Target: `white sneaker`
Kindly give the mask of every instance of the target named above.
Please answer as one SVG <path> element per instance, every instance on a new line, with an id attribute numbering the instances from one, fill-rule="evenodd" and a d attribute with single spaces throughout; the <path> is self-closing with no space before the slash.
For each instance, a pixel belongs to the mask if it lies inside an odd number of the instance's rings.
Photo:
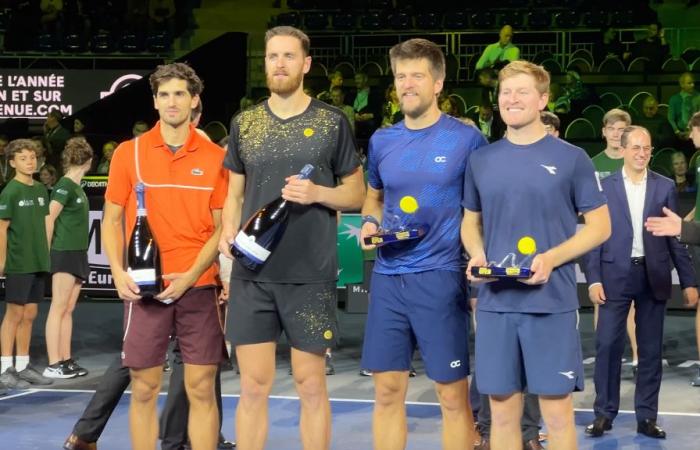
<path id="1" fill-rule="evenodd" d="M 76 377 L 78 374 L 59 362 L 53 365 L 49 365 L 44 369 L 43 374 L 44 377 L 56 379 L 67 379 Z"/>

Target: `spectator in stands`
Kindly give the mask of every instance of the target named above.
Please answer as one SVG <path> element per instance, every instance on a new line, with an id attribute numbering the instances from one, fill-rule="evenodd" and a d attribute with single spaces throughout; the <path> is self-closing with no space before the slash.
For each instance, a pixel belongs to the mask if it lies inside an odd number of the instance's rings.
<path id="1" fill-rule="evenodd" d="M 450 96 L 442 92 L 438 99 L 438 106 L 441 112 L 454 117 L 458 118 L 461 116 L 458 105 L 457 100 Z"/>
<path id="2" fill-rule="evenodd" d="M 41 27 L 43 32 L 58 35 L 62 32 L 63 6 L 63 0 L 40 0 L 39 6 L 40 4 L 41 15 L 40 19 Z"/>
<path id="3" fill-rule="evenodd" d="M 400 103 L 396 91 L 395 84 L 393 83 L 385 90 L 385 96 L 386 102 L 383 107 L 381 127 L 388 127 L 403 120 L 403 114 L 401 111 Z"/>
<path id="4" fill-rule="evenodd" d="M 484 103 L 479 106 L 477 114 L 470 118 L 488 141 L 493 142 L 502 138 L 506 128 L 499 114 L 494 114 L 493 106 L 489 103 Z"/>
<path id="5" fill-rule="evenodd" d="M 327 103 L 331 104 L 330 92 L 334 87 L 338 87 L 342 88 L 344 80 L 342 72 L 338 71 L 333 71 L 328 75 L 328 79 L 330 83 L 329 87 L 325 90 L 321 91 L 317 96 L 318 99 Z"/>
<path id="6" fill-rule="evenodd" d="M 153 32 L 167 32 L 169 36 L 173 37 L 175 28 L 175 5 L 174 0 L 149 0 L 148 4 L 149 30 Z"/>
<path id="7" fill-rule="evenodd" d="M 606 148 L 601 152 L 592 158 L 593 164 L 601 179 L 605 178 L 614 172 L 621 169 L 624 162 L 621 152 L 621 135 L 625 128 L 631 125 L 631 117 L 626 111 L 615 108 L 610 110 L 604 115 L 602 133 L 606 143 Z"/>
<path id="8" fill-rule="evenodd" d="M 478 82 L 482 87 L 481 104 L 491 104 L 494 111 L 498 111 L 498 74 L 496 70 L 492 68 L 487 68 L 480 71 L 478 75 Z"/>
<path id="9" fill-rule="evenodd" d="M 493 67 L 499 69 L 509 62 L 520 59 L 520 50 L 512 43 L 513 31 L 511 25 L 504 25 L 499 33 L 499 41 L 486 47 L 483 53 L 476 64 L 476 70 Z"/>
<path id="10" fill-rule="evenodd" d="M 566 96 L 562 94 L 561 86 L 557 83 L 551 83 L 549 89 L 549 94 L 547 108 L 548 111 L 561 114 L 568 114 L 570 110 L 571 106 L 569 100 Z"/>
<path id="11" fill-rule="evenodd" d="M 71 136 L 71 132 L 62 126 L 60 122 L 63 118 L 61 113 L 58 110 L 54 109 L 49 112 L 44 125 L 44 140 L 47 148 L 46 161 L 56 166 L 60 163 L 61 152 L 62 152 L 66 142 Z"/>
<path id="12" fill-rule="evenodd" d="M 567 70 L 565 78 L 565 82 L 562 87 L 562 94 L 569 106 L 569 113 L 576 115 L 580 113 L 585 107 L 593 103 L 597 100 L 592 90 L 583 83 L 581 76 L 576 70 Z"/>
<path id="13" fill-rule="evenodd" d="M 644 127 L 650 131 L 652 138 L 652 142 L 655 148 L 662 148 L 674 145 L 674 131 L 671 126 L 667 117 L 658 112 L 658 102 L 653 96 L 649 95 L 644 100 L 642 107 L 641 115 L 634 120 L 636 124 Z"/>
<path id="14" fill-rule="evenodd" d="M 695 112 L 700 111 L 700 94 L 695 90 L 693 73 L 685 72 L 679 78 L 680 91 L 669 98 L 668 119 L 676 136 L 681 140 L 686 141 L 689 137 L 688 122 Z"/>
<path id="15" fill-rule="evenodd" d="M 332 105 L 340 109 L 345 115 L 350 123 L 351 128 L 354 133 L 355 127 L 355 112 L 352 106 L 345 104 L 345 95 L 341 87 L 336 86 L 331 89 L 330 96 Z"/>
<path id="16" fill-rule="evenodd" d="M 381 115 L 381 108 L 382 98 L 380 92 L 376 92 L 370 88 L 368 75 L 362 72 L 356 72 L 354 79 L 356 87 L 356 91 L 351 103 L 355 113 L 356 138 L 361 139 L 368 139 L 379 125 L 379 119 Z"/>
<path id="17" fill-rule="evenodd" d="M 144 133 L 149 130 L 149 125 L 144 121 L 138 121 L 133 124 L 132 131 L 133 137 L 137 137 L 142 135 Z"/>
<path id="18" fill-rule="evenodd" d="M 74 118 L 73 123 L 73 136 L 75 137 L 84 136 L 85 124 L 82 120 L 78 118 Z"/>
<path id="19" fill-rule="evenodd" d="M 49 164 L 44 164 L 39 171 L 39 178 L 41 182 L 46 188 L 50 195 L 51 191 L 52 193 L 53 188 L 56 183 L 58 179 L 58 175 L 57 170 L 53 165 Z"/>
<path id="20" fill-rule="evenodd" d="M 657 23 L 650 23 L 647 28 L 647 35 L 643 38 L 635 42 L 633 46 L 632 45 L 630 60 L 640 57 L 644 57 L 649 59 L 649 68 L 653 70 L 657 70 L 661 68 L 662 64 L 666 59 L 671 51 L 665 40 L 665 30 Z"/>
<path id="21" fill-rule="evenodd" d="M 601 28 L 599 40 L 594 43 L 593 50 L 594 64 L 599 65 L 607 58 L 612 57 L 616 57 L 623 60 L 629 57 L 629 54 L 625 52 L 625 48 L 619 39 L 617 31 L 611 26 L 606 25 Z"/>
<path id="22" fill-rule="evenodd" d="M 561 124 L 559 117 L 555 114 L 551 112 L 547 111 L 541 111 L 540 116 L 541 120 L 545 127 L 545 131 L 549 134 L 555 137 L 559 137 L 560 124 Z"/>
<path id="23" fill-rule="evenodd" d="M 696 191 L 696 187 L 692 175 L 688 170 L 688 163 L 685 154 L 681 151 L 675 151 L 671 157 L 671 165 L 670 169 L 674 179 L 677 193 L 694 192 Z"/>
<path id="24" fill-rule="evenodd" d="M 96 168 L 95 172 L 100 175 L 108 175 L 113 154 L 118 145 L 118 143 L 114 141 L 109 141 L 103 145 L 102 150 L 102 157 Z"/>

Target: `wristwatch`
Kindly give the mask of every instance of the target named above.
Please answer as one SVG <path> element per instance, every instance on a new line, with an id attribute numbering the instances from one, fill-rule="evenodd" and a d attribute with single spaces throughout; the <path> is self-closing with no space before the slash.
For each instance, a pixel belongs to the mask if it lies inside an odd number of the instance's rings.
<path id="1" fill-rule="evenodd" d="M 378 219 L 371 215 L 365 215 L 363 216 L 362 217 L 362 225 L 364 225 L 366 223 L 370 223 L 375 224 L 379 229 L 380 225 Z"/>

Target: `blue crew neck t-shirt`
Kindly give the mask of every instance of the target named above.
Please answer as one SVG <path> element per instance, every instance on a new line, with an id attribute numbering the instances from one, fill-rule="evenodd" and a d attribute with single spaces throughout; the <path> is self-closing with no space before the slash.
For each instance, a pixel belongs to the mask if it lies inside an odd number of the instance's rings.
<path id="1" fill-rule="evenodd" d="M 407 227 L 427 225 L 430 229 L 422 239 L 389 244 L 379 248 L 373 272 L 390 275 L 422 272 L 432 270 L 461 271 L 465 265 L 460 238 L 461 208 L 465 171 L 471 151 L 487 143 L 477 129 L 443 113 L 435 124 L 420 130 L 407 129 L 403 121 L 389 128 L 379 129 L 371 138 L 368 150 L 368 183 L 374 189 L 383 190 L 384 200 L 382 227 L 392 229 L 400 225 Z M 401 198 L 412 196 L 418 204 L 418 209 L 412 214 L 404 213 L 400 207 Z"/>
<path id="2" fill-rule="evenodd" d="M 465 209 L 482 213 L 484 246 L 488 261 L 499 263 L 510 253 L 514 254 L 518 263 L 526 257 L 518 252 L 518 241 L 525 236 L 535 238 L 537 253 L 542 253 L 564 242 L 575 234 L 577 226 L 577 215 L 596 209 L 606 203 L 591 160 L 583 150 L 557 138 L 548 135 L 533 144 L 517 145 L 503 139 L 480 149 L 472 154 L 465 177 L 463 205 Z M 537 286 L 531 286 L 512 280 L 501 280 L 480 285 L 478 308 L 485 311 L 498 312 L 559 313 L 577 310 L 579 306 L 576 288 L 575 263 L 572 261 L 554 269 L 547 283 Z M 526 260 L 525 267 L 530 267 Z"/>

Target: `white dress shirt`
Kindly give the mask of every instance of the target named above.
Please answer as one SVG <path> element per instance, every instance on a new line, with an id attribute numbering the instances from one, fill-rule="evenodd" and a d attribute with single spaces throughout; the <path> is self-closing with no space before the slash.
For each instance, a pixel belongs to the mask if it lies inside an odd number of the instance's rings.
<path id="1" fill-rule="evenodd" d="M 633 240 L 631 257 L 641 257 L 645 256 L 643 243 L 644 221 L 643 215 L 648 174 L 646 168 L 641 182 L 635 182 L 627 175 L 624 166 L 622 172 L 627 199 L 633 231 Z"/>

